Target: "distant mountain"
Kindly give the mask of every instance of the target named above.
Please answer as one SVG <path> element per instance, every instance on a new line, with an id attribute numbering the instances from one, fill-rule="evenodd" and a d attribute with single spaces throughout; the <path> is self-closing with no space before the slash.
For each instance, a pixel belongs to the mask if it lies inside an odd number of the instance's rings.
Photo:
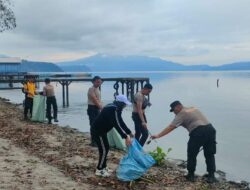
<path id="1" fill-rule="evenodd" d="M 157 58 L 142 56 L 114 56 L 98 54 L 93 56 L 73 61 L 56 63 L 65 71 L 87 71 L 85 72 L 91 71 L 96 72 L 119 71 L 216 71 L 239 70 L 250 70 L 250 62 L 240 62 L 222 65 L 220 66 L 198 65 L 192 65 L 188 66 L 173 62 L 164 60 Z"/>
<path id="2" fill-rule="evenodd" d="M 0 58 L 8 58 L 8 56 L 6 55 L 0 54 Z"/>
<path id="3" fill-rule="evenodd" d="M 242 70 L 250 70 L 250 62 L 235 62 L 237 63 L 226 64 L 218 66 L 199 65 L 186 66 L 186 70 L 193 71 L 225 71 Z"/>
<path id="4" fill-rule="evenodd" d="M 163 60 L 158 58 L 154 58 L 141 56 L 110 56 L 99 54 L 86 58 L 73 61 L 57 63 L 57 65 L 61 67 L 64 70 L 78 68 L 75 66 L 84 66 L 90 70 L 95 72 L 102 71 L 152 71 L 173 70 L 183 70 L 183 65 L 176 63 L 168 61 Z"/>
<path id="5" fill-rule="evenodd" d="M 214 67 L 214 69 L 218 70 L 222 70 L 220 71 L 225 70 L 223 71 L 230 70 L 250 70 L 250 62 L 237 62 L 235 63 L 227 64 L 219 66 Z"/>
<path id="6" fill-rule="evenodd" d="M 22 60 L 20 67 L 20 71 L 23 72 L 63 72 L 63 70 L 55 64 L 46 62 L 38 62 L 32 61 Z"/>
<path id="7" fill-rule="evenodd" d="M 41 62 L 22 60 L 20 70 L 23 72 L 77 72 L 104 72 L 115 71 L 119 72 L 128 71 L 219 71 L 246 70 L 250 70 L 250 62 L 238 62 L 229 64 L 225 64 L 220 66 L 198 65 L 192 65 L 188 66 L 173 62 L 164 60 L 158 58 L 142 56 L 114 56 L 108 55 L 98 54 L 93 56 L 73 61 L 64 62 L 56 63 L 56 64 L 45 62 Z M 0 55 L 0 56 L 8 57 L 4 55 Z"/>
<path id="8" fill-rule="evenodd" d="M 88 69 L 88 67 L 84 65 L 79 65 L 81 64 L 77 65 L 59 65 L 58 63 L 58 67 L 60 67 L 63 71 L 68 72 L 89 72 L 91 71 L 89 67 Z"/>

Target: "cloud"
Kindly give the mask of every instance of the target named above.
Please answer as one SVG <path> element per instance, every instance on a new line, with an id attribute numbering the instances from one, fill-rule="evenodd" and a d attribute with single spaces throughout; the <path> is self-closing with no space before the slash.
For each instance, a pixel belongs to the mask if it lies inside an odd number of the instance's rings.
<path id="1" fill-rule="evenodd" d="M 243 58 L 247 60 L 250 46 L 247 42 L 250 40 L 250 27 L 248 23 L 250 19 L 250 2 L 247 0 L 216 0 L 204 1 L 196 0 L 192 1 L 180 0 L 129 0 L 125 1 L 121 0 L 52 0 L 15 0 L 14 10 L 17 18 L 17 28 L 13 31 L 6 33 L 0 34 L 0 53 L 24 57 L 35 58 L 51 61 L 55 60 L 56 55 L 75 55 L 99 53 L 111 54 L 156 56 L 175 61 L 183 60 L 188 63 L 194 63 L 206 62 L 212 64 L 222 63 L 229 60 L 223 58 L 227 51 L 231 57 L 231 60 Z M 242 53 L 240 55 L 238 50 L 241 46 Z"/>

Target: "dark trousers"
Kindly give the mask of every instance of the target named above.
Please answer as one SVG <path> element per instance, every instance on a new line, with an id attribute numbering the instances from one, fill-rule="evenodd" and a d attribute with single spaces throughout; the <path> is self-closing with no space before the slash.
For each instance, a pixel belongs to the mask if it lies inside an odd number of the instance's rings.
<path id="1" fill-rule="evenodd" d="M 195 172 L 196 164 L 196 158 L 199 152 L 201 146 L 202 148 L 203 146 L 204 156 L 206 160 L 207 169 L 208 173 L 212 174 L 215 172 L 216 168 L 215 162 L 216 146 L 216 131 L 213 126 L 211 124 L 204 126 L 200 126 L 192 131 L 191 130 L 190 137 L 188 143 L 187 153 L 188 158 L 187 163 L 187 169 L 189 173 L 193 173 Z"/>
<path id="2" fill-rule="evenodd" d="M 47 105 L 46 109 L 47 113 L 46 114 L 49 122 L 51 122 L 52 118 L 51 113 L 51 107 L 53 107 L 53 115 L 54 119 L 57 119 L 57 113 L 58 111 L 57 104 L 55 96 L 50 96 L 52 97 L 47 97 L 46 104 Z"/>
<path id="3" fill-rule="evenodd" d="M 142 122 L 140 118 L 138 113 L 133 112 L 132 114 L 132 118 L 134 122 L 135 128 L 135 137 L 142 147 L 145 143 L 148 137 L 148 131 L 143 125 L 142 127 Z M 145 114 L 143 114 L 145 121 L 147 122 Z"/>
<path id="4" fill-rule="evenodd" d="M 106 168 L 107 156 L 107 155 L 109 151 L 109 145 L 107 137 L 107 134 L 101 135 L 102 136 L 97 135 L 92 132 L 91 135 L 93 139 L 96 143 L 98 147 L 99 155 L 99 159 L 97 167 L 98 170 L 102 170 L 102 169 Z"/>
<path id="5" fill-rule="evenodd" d="M 87 113 L 89 117 L 90 130 L 91 132 L 92 125 L 94 121 L 100 112 L 99 108 L 96 106 L 92 105 L 88 105 Z M 91 143 L 93 144 L 94 142 L 92 136 L 91 139 Z"/>
<path id="6" fill-rule="evenodd" d="M 25 97 L 24 108 L 24 116 L 26 119 L 29 111 L 30 113 L 31 117 L 32 116 L 32 112 L 33 102 L 33 98 L 27 97 Z"/>

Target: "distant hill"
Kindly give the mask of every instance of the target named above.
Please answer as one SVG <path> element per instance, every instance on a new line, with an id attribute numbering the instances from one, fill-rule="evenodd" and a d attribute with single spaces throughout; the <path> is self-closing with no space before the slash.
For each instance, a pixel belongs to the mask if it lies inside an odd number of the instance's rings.
<path id="1" fill-rule="evenodd" d="M 250 62 L 237 62 L 235 63 L 227 64 L 219 66 L 214 67 L 213 69 L 215 69 L 219 71 L 219 70 L 223 71 L 222 70 L 226 71 L 227 70 L 250 70 Z"/>
<path id="2" fill-rule="evenodd" d="M 229 64 L 219 66 L 199 65 L 192 65 L 188 66 L 173 62 L 160 59 L 161 58 L 155 58 L 143 56 L 114 56 L 98 54 L 93 56 L 73 61 L 57 63 L 57 65 L 61 67 L 64 71 L 87 71 L 85 72 L 91 71 L 96 72 L 119 71 L 217 71 L 240 70 L 250 70 L 250 62 L 241 62 Z"/>
<path id="3" fill-rule="evenodd" d="M 56 64 L 45 62 L 38 62 L 32 61 L 22 60 L 21 67 L 21 71 L 26 72 L 80 72 L 110 72 L 118 71 L 116 72 L 131 71 L 222 71 L 245 70 L 250 70 L 250 62 L 239 62 L 221 65 L 220 66 L 198 65 L 191 65 L 187 66 L 182 64 L 169 61 L 163 60 L 159 58 L 142 56 L 114 56 L 108 55 L 98 54 L 93 56 L 77 60 L 72 61 L 55 63 Z M 0 55 L 1 56 L 8 57 L 4 55 Z"/>
<path id="4" fill-rule="evenodd" d="M 0 54 L 0 58 L 8 58 L 8 56 L 6 55 Z"/>
<path id="5" fill-rule="evenodd" d="M 89 72 L 91 71 L 90 68 L 86 67 L 88 66 L 82 65 L 78 64 L 80 65 L 58 65 L 58 67 L 60 67 L 63 71 L 68 72 Z"/>
<path id="6" fill-rule="evenodd" d="M 183 69 L 183 65 L 176 63 L 168 61 L 163 60 L 158 58 L 154 58 L 141 56 L 109 56 L 98 54 L 93 56 L 86 58 L 73 61 L 57 63 L 58 67 L 59 66 L 64 70 L 78 68 L 75 66 L 85 66 L 87 71 L 89 71 L 89 70 L 98 72 L 99 71 L 152 71 L 173 70 L 181 70 Z"/>
<path id="7" fill-rule="evenodd" d="M 55 64 L 46 62 L 38 62 L 32 61 L 22 60 L 20 68 L 21 73 L 22 72 L 63 72 L 63 70 Z"/>

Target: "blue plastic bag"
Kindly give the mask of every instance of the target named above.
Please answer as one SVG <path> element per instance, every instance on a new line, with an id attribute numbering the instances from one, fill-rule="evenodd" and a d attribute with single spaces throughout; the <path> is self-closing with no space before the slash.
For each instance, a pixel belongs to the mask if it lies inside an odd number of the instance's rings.
<path id="1" fill-rule="evenodd" d="M 155 160 L 148 154 L 144 152 L 141 146 L 136 139 L 132 139 L 131 145 L 129 146 L 128 150 L 128 154 L 123 157 L 120 161 L 116 174 L 118 179 L 122 181 L 131 181 L 135 180 L 139 178 L 154 164 L 155 164 Z"/>
<path id="2" fill-rule="evenodd" d="M 144 151 L 142 147 L 136 139 L 133 139 L 132 142 L 132 147 L 130 149 L 129 153 L 133 159 L 143 167 L 143 168 L 147 168 L 147 169 L 151 167 L 155 162 L 155 161 L 152 156 L 145 152 Z"/>

